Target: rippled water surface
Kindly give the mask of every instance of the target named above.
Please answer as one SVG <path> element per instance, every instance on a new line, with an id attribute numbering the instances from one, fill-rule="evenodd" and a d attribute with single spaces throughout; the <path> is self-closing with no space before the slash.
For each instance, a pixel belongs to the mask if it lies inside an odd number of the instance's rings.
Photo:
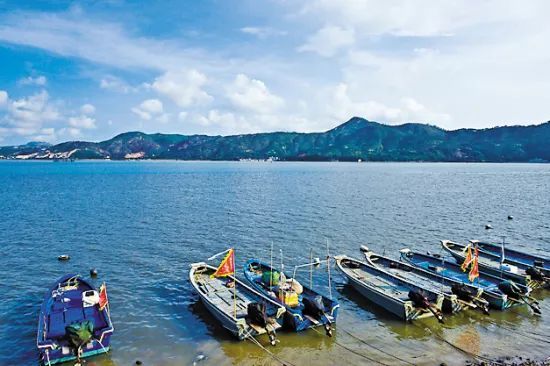
<path id="1" fill-rule="evenodd" d="M 0 161 L 0 292 L 0 365 L 36 365 L 35 331 L 41 301 L 51 282 L 68 271 L 88 275 L 89 268 L 98 268 L 100 281 L 108 282 L 115 331 L 110 354 L 90 360 L 89 365 L 129 365 L 140 359 L 144 365 L 204 365 L 242 364 L 259 365 L 278 364 L 252 343 L 234 341 L 210 316 L 192 291 L 188 279 L 189 264 L 234 245 L 240 276 L 243 261 L 254 256 L 268 260 L 270 243 L 283 250 L 286 268 L 308 261 L 310 247 L 316 256 L 324 256 L 327 238 L 333 254 L 359 256 L 358 245 L 367 244 L 374 250 L 394 256 L 404 246 L 439 252 L 439 239 L 490 239 L 500 241 L 503 235 L 509 244 L 546 255 L 550 245 L 550 165 L 479 164 L 319 163 L 110 162 L 79 162 L 69 163 Z M 526 307 L 517 307 L 506 312 L 493 311 L 490 317 L 468 311 L 449 318 L 443 326 L 430 319 L 407 325 L 359 297 L 332 268 L 333 295 L 339 299 L 342 308 L 333 340 L 311 330 L 298 334 L 280 334 L 281 343 L 272 349 L 276 355 L 297 365 L 365 364 L 368 358 L 387 364 L 406 364 L 393 356 L 415 364 L 463 364 L 468 357 L 442 341 L 443 338 L 472 352 L 491 357 L 522 355 L 539 358 L 550 357 L 550 293 L 538 293 L 544 315 L 534 318 Z M 315 287 L 328 295 L 326 266 L 315 271 Z M 56 256 L 66 253 L 72 257 L 69 262 L 58 262 Z M 347 331 L 369 343 L 370 347 L 349 335 Z M 486 232 L 485 223 L 491 223 L 494 229 Z M 299 275 L 307 282 L 308 272 Z"/>

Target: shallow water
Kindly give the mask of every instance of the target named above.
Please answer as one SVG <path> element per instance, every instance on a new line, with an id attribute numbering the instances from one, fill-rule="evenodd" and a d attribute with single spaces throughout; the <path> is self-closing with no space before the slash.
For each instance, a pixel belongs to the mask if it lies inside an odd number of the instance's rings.
<path id="1" fill-rule="evenodd" d="M 318 257 L 326 256 L 325 247 L 328 238 L 332 253 L 359 256 L 358 247 L 363 244 L 391 256 L 404 246 L 440 253 L 439 239 L 486 239 L 500 241 L 503 235 L 512 246 L 546 254 L 550 245 L 550 165 L 522 164 L 314 163 L 160 162 L 79 162 L 69 163 L 0 161 L 0 242 L 2 249 L 0 279 L 0 365 L 34 365 L 37 361 L 35 334 L 40 303 L 51 282 L 68 271 L 88 275 L 89 268 L 98 268 L 99 277 L 95 282 L 107 281 L 115 330 L 110 354 L 90 360 L 89 365 L 129 365 L 139 359 L 146 365 L 214 365 L 235 364 L 264 365 L 278 364 L 250 342 L 235 342 L 207 312 L 189 286 L 188 264 L 235 245 L 238 268 L 251 256 L 269 260 L 269 246 L 274 242 L 277 264 L 280 260 L 278 249 L 283 248 L 286 269 L 308 260 L 310 247 Z M 356 353 L 386 364 L 405 364 L 393 356 L 415 364 L 463 364 L 468 357 L 442 341 L 441 337 L 474 353 L 490 357 L 519 355 L 540 358 L 549 357 L 550 303 L 549 292 L 538 293 L 544 315 L 535 318 L 525 306 L 502 312 L 493 311 L 490 317 L 468 311 L 449 318 L 443 326 L 430 319 L 407 325 L 362 299 L 332 268 L 333 294 L 342 304 L 333 340 L 311 330 L 298 334 L 279 333 L 281 343 L 271 351 L 296 365 L 364 364 L 370 361 Z M 314 272 L 314 286 L 328 295 L 326 266 Z M 65 253 L 71 255 L 71 261 L 58 263 L 56 256 Z M 306 270 L 298 276 L 306 283 L 309 275 Z M 367 340 L 369 347 L 348 334 Z M 486 232 L 484 224 L 491 223 L 494 229 Z M 204 354 L 206 359 L 198 361 L 195 357 Z"/>

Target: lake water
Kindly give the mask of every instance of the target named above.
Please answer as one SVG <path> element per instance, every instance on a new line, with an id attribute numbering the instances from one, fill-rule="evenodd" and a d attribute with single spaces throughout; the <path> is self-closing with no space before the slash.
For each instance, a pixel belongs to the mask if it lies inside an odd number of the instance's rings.
<path id="1" fill-rule="evenodd" d="M 234 245 L 239 276 L 245 259 L 256 257 L 267 260 L 272 241 L 279 261 L 279 248 L 283 249 L 285 268 L 308 261 L 311 247 L 315 256 L 324 257 L 327 238 L 333 253 L 359 257 L 358 247 L 363 244 L 392 256 L 406 246 L 440 253 L 439 240 L 448 239 L 464 242 L 469 239 L 506 240 L 510 245 L 546 255 L 550 246 L 550 165 L 517 164 L 331 163 L 148 162 L 80 162 L 69 163 L 1 161 L 0 166 L 0 294 L 0 365 L 33 365 L 38 362 L 35 338 L 39 307 L 44 294 L 55 279 L 70 271 L 86 276 L 93 266 L 100 272 L 95 284 L 107 281 L 115 330 L 110 354 L 90 360 L 89 365 L 130 365 L 139 359 L 146 365 L 192 365 L 198 355 L 207 356 L 196 365 L 248 364 L 253 365 L 278 364 L 252 343 L 234 341 L 209 315 L 188 282 L 188 265 Z M 441 337 L 461 347 L 488 357 L 527 356 L 541 359 L 550 356 L 550 300 L 548 291 L 535 294 L 541 299 L 542 317 L 534 317 L 524 305 L 505 312 L 493 311 L 490 317 L 469 311 L 448 318 L 443 326 L 432 319 L 406 324 L 360 298 L 332 268 L 333 294 L 342 303 L 334 339 L 312 331 L 295 334 L 279 333 L 281 343 L 270 349 L 278 356 L 297 365 L 365 364 L 366 359 L 339 346 L 343 344 L 353 351 L 386 364 L 400 363 L 388 353 L 416 364 L 462 365 L 469 358 L 442 341 Z M 326 266 L 315 271 L 314 286 L 328 295 Z M 344 332 L 344 328 L 375 347 L 369 347 Z M 58 254 L 70 254 L 69 262 L 57 262 Z M 489 222 L 495 228 L 487 232 L 484 227 Z M 308 271 L 298 275 L 308 279 Z"/>

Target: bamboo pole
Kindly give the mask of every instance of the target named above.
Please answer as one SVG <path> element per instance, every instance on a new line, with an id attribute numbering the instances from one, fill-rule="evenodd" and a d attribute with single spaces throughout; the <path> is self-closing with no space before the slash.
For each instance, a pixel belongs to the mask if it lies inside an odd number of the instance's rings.
<path id="1" fill-rule="evenodd" d="M 313 289 L 313 266 L 311 266 L 310 269 L 310 289 L 314 290 Z M 310 263 L 314 262 L 313 261 L 313 250 L 314 249 L 310 248 Z"/>
<path id="2" fill-rule="evenodd" d="M 237 319 L 237 315 L 236 298 L 236 291 L 237 283 L 235 269 L 235 250 L 233 250 L 233 276 L 234 282 L 233 291 L 234 309 L 234 318 Z"/>
<path id="3" fill-rule="evenodd" d="M 329 296 L 332 301 L 332 295 L 331 280 L 330 263 L 330 259 L 329 242 L 328 238 L 326 238 L 327 250 L 327 267 L 328 277 L 329 295 Z"/>

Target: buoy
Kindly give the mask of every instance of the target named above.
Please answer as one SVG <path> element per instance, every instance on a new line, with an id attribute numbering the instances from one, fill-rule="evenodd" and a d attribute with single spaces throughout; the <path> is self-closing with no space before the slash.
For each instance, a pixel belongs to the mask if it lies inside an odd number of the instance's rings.
<path id="1" fill-rule="evenodd" d="M 513 220 L 513 216 L 511 215 L 509 215 L 508 218 L 508 220 Z"/>
<path id="2" fill-rule="evenodd" d="M 58 258 L 59 261 L 66 261 L 70 259 L 70 256 L 65 254 L 61 255 L 59 255 Z"/>
<path id="3" fill-rule="evenodd" d="M 489 230 L 493 228 L 492 225 L 488 224 L 486 224 L 485 227 L 486 230 Z"/>
<path id="4" fill-rule="evenodd" d="M 93 278 L 97 277 L 98 273 L 97 269 L 93 268 L 91 269 L 90 270 L 90 276 Z"/>
<path id="5" fill-rule="evenodd" d="M 321 262 L 319 257 L 315 257 L 317 258 L 314 258 L 314 266 L 316 267 L 320 266 Z"/>
<path id="6" fill-rule="evenodd" d="M 135 365 L 142 365 L 142 361 L 138 360 L 136 360 Z"/>

